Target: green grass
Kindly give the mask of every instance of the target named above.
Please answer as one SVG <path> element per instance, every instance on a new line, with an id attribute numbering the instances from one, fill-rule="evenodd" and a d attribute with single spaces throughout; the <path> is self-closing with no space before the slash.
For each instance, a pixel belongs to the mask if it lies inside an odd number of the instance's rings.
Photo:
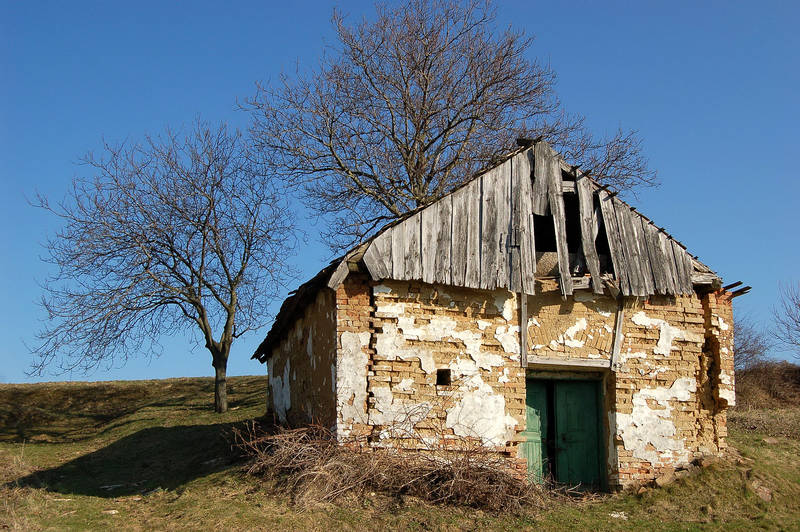
<path id="1" fill-rule="evenodd" d="M 399 500 L 377 495 L 300 511 L 289 500 L 241 472 L 241 466 L 230 449 L 230 426 L 260 416 L 264 411 L 266 381 L 264 377 L 230 378 L 230 412 L 219 416 L 211 410 L 212 379 L 176 379 L 157 381 L 19 385 L 0 385 L 0 528 L 31 530 L 156 530 L 238 529 L 253 530 L 405 529 L 409 530 L 514 529 L 668 530 L 733 529 L 800 530 L 800 442 L 793 424 L 799 418 L 800 410 L 734 412 L 729 442 L 741 452 L 741 458 L 722 461 L 662 489 L 602 496 L 592 500 L 556 502 L 547 512 L 495 515 L 467 508 L 432 506 L 413 500 Z M 769 490 L 771 501 L 758 497 Z"/>

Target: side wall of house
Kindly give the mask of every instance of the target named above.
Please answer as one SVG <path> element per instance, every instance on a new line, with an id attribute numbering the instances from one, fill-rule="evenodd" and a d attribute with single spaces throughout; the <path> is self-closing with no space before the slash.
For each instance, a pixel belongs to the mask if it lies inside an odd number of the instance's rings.
<path id="1" fill-rule="evenodd" d="M 335 390 L 336 368 L 334 364 L 336 353 L 336 321 L 335 294 L 331 289 L 321 289 L 313 303 L 306 308 L 302 317 L 297 320 L 268 360 L 269 394 L 270 407 L 281 424 L 301 425 L 313 422 L 330 427 L 334 425 L 336 417 Z"/>

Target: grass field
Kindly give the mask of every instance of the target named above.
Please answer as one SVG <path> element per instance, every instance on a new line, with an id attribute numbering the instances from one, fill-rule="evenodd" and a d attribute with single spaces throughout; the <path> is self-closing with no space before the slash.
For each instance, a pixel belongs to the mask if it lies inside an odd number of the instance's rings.
<path id="1" fill-rule="evenodd" d="M 400 500 L 377 495 L 303 510 L 291 505 L 291 501 L 241 472 L 241 464 L 230 450 L 230 426 L 260 416 L 264 412 L 266 377 L 230 378 L 230 412 L 218 416 L 211 411 L 212 379 L 176 379 L 153 381 L 17 385 L 0 385 L 0 529 L 41 530 L 183 530 L 216 529 L 263 530 L 495 529 L 502 530 L 525 528 L 610 530 L 775 529 L 800 530 L 800 408 L 790 406 L 778 411 L 752 409 L 733 412 L 729 441 L 742 458 L 719 462 L 671 485 L 641 494 L 625 493 L 600 496 L 590 500 L 556 502 L 546 512 L 529 510 L 518 515 L 495 515 L 468 508 L 433 506 L 409 499 Z"/>

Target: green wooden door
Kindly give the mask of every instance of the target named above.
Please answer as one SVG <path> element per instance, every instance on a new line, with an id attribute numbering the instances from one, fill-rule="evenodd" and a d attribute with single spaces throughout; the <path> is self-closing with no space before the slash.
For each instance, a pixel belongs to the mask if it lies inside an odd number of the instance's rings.
<path id="1" fill-rule="evenodd" d="M 548 472 L 545 465 L 547 458 L 547 448 L 545 443 L 548 429 L 547 387 L 545 382 L 540 380 L 527 380 L 526 385 L 526 429 L 523 433 L 525 440 L 521 445 L 523 455 L 527 460 L 529 477 L 536 482 L 541 482 Z"/>
<path id="2" fill-rule="evenodd" d="M 555 468 L 556 480 L 563 483 L 574 485 L 580 484 L 585 487 L 599 487 L 601 478 L 600 474 L 598 386 L 596 381 L 557 381 L 554 387 L 556 464 Z"/>

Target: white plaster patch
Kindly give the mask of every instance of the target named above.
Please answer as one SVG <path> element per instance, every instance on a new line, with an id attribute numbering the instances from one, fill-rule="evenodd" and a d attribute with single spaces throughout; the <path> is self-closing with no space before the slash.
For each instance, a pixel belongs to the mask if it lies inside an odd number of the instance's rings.
<path id="1" fill-rule="evenodd" d="M 369 344 L 370 332 L 355 333 L 344 331 L 341 335 L 341 349 L 337 355 L 338 369 L 336 373 L 337 404 L 339 412 L 339 416 L 343 423 L 341 436 L 347 436 L 350 432 L 350 424 L 366 420 L 367 376 L 368 355 L 361 349 Z"/>
<path id="2" fill-rule="evenodd" d="M 391 288 L 383 284 L 379 284 L 373 287 L 373 293 L 378 294 L 388 294 L 392 292 Z"/>
<path id="3" fill-rule="evenodd" d="M 291 408 L 291 394 L 289 381 L 290 369 L 290 360 L 287 358 L 284 368 L 283 375 L 276 375 L 274 371 L 274 356 L 268 362 L 269 379 L 274 408 L 280 423 L 286 423 L 288 410 Z"/>
<path id="4" fill-rule="evenodd" d="M 728 389 L 720 388 L 718 391 L 718 396 L 727 402 L 728 406 L 735 406 L 735 391 L 732 389 Z"/>
<path id="5" fill-rule="evenodd" d="M 502 383 L 506 383 L 510 381 L 509 376 L 509 372 L 508 368 L 504 368 L 502 373 L 498 378 L 498 382 Z"/>
<path id="6" fill-rule="evenodd" d="M 700 343 L 704 340 L 698 335 L 673 326 L 664 320 L 655 318 L 649 318 L 642 310 L 633 315 L 631 319 L 636 325 L 653 328 L 658 327 L 660 331 L 658 342 L 653 352 L 657 354 L 668 356 L 671 350 L 676 349 L 672 344 L 674 340 L 683 340 L 693 342 Z"/>
<path id="7" fill-rule="evenodd" d="M 579 318 L 576 323 L 568 328 L 563 335 L 559 335 L 557 342 L 571 348 L 579 348 L 584 346 L 585 341 L 576 339 L 575 336 L 580 332 L 587 328 L 587 322 L 586 318 Z M 551 340 L 551 348 L 553 342 Z"/>
<path id="8" fill-rule="evenodd" d="M 495 305 L 506 321 L 512 321 L 513 317 L 513 312 L 514 302 L 513 295 L 501 294 L 495 295 Z"/>
<path id="9" fill-rule="evenodd" d="M 482 380 L 479 374 L 475 374 L 464 382 L 463 394 L 457 404 L 447 410 L 446 426 L 452 429 L 456 435 L 480 438 L 484 446 L 493 446 L 502 445 L 513 437 L 517 420 L 505 412 L 505 397 L 501 394 L 496 394 L 492 388 Z"/>
<path id="10" fill-rule="evenodd" d="M 400 314 L 404 312 L 405 304 L 397 302 L 391 303 L 380 302 L 376 304 L 376 312 L 385 314 L 390 315 L 396 315 Z"/>
<path id="11" fill-rule="evenodd" d="M 403 378 L 400 382 L 400 383 L 396 385 L 396 388 L 401 391 L 409 391 L 413 389 L 414 381 L 414 379 L 410 378 Z"/>
<path id="12" fill-rule="evenodd" d="M 498 326 L 494 336 L 501 344 L 505 352 L 509 353 L 520 354 L 519 335 L 519 326 Z M 500 358 L 499 363 L 494 365 L 502 365 L 502 358 Z"/>
<path id="13" fill-rule="evenodd" d="M 671 416 L 673 408 L 670 401 L 688 402 L 696 391 L 696 381 L 692 378 L 680 378 L 675 380 L 671 387 L 645 388 L 638 390 L 632 397 L 633 411 L 629 414 L 616 413 L 617 432 L 622 439 L 625 450 L 632 451 L 633 457 L 650 462 L 652 465 L 688 463 L 690 454 L 685 448 L 683 440 L 676 438 L 676 428 Z M 650 401 L 655 402 L 658 408 L 650 406 Z"/>
<path id="14" fill-rule="evenodd" d="M 400 304 L 399 312 L 395 314 L 398 321 L 397 325 L 387 323 L 383 325 L 382 332 L 377 335 L 376 344 L 376 351 L 391 360 L 393 356 L 405 360 L 419 360 L 422 370 L 429 374 L 433 373 L 436 369 L 433 356 L 429 350 L 416 348 L 407 346 L 406 340 L 417 340 L 437 342 L 450 338 L 463 342 L 466 352 L 475 362 L 480 367 L 488 370 L 494 367 L 503 365 L 503 358 L 497 354 L 481 351 L 482 339 L 482 333 L 477 331 L 463 330 L 457 330 L 457 323 L 454 319 L 444 316 L 436 316 L 430 319 L 429 323 L 422 325 L 416 325 L 413 317 L 404 316 L 404 306 Z M 509 334 L 504 329 L 498 333 L 502 336 Z M 517 342 L 515 353 L 519 353 L 519 347 Z M 512 347 L 506 338 L 506 346 Z"/>
<path id="15" fill-rule="evenodd" d="M 720 317 L 718 315 L 718 322 L 720 330 L 725 331 L 729 329 L 729 325 Z"/>
<path id="16" fill-rule="evenodd" d="M 607 311 L 598 310 L 597 313 L 606 318 L 611 317 L 611 312 Z"/>
<path id="17" fill-rule="evenodd" d="M 533 325 L 537 327 L 541 327 L 541 325 L 539 321 L 534 317 L 532 317 L 528 319 L 528 327 L 530 328 L 531 325 Z"/>
<path id="18" fill-rule="evenodd" d="M 491 324 L 491 322 L 484 320 L 477 320 L 477 325 L 480 330 L 484 330 L 488 328 Z"/>

